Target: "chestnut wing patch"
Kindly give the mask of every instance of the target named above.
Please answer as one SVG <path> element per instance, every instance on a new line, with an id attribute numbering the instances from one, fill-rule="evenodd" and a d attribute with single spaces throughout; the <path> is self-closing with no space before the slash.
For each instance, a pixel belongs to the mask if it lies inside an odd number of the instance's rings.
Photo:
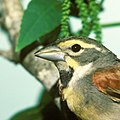
<path id="1" fill-rule="evenodd" d="M 92 78 L 94 84 L 97 88 L 98 90 L 108 95 L 115 101 L 120 102 L 120 65 L 117 65 L 113 67 L 108 67 L 108 68 L 96 71 L 93 75 Z"/>

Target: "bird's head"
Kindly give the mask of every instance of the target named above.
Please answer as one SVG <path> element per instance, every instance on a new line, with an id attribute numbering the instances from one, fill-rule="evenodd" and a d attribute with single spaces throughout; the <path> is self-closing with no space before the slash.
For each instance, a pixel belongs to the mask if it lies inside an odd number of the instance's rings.
<path id="1" fill-rule="evenodd" d="M 65 85 L 63 86 L 67 86 L 67 85 L 71 78 L 75 70 L 80 66 L 85 66 L 90 63 L 93 63 L 104 56 L 109 52 L 109 50 L 105 48 L 102 44 L 99 43 L 95 40 L 89 38 L 81 37 L 69 37 L 67 38 L 58 40 L 52 44 L 46 47 L 39 50 L 35 53 L 35 56 L 45 59 L 50 60 L 48 61 L 53 61 L 57 67 L 59 71 L 62 82 Z M 103 64 L 105 63 L 100 63 Z"/>
<path id="2" fill-rule="evenodd" d="M 87 64 L 91 62 L 93 62 L 100 58 L 101 56 L 105 55 L 106 49 L 105 47 L 100 44 L 96 41 L 92 39 L 83 37 L 69 37 L 67 38 L 58 40 L 52 44 L 42 49 L 38 50 L 35 54 L 35 56 L 52 61 L 56 63 L 62 61 L 60 62 L 65 62 L 68 66 L 74 70 L 79 66 L 82 66 Z"/>

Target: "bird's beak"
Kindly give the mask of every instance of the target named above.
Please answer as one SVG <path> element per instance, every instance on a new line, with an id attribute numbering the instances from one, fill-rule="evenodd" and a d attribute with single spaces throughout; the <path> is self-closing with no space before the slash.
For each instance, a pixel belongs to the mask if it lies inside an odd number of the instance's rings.
<path id="1" fill-rule="evenodd" d="M 64 61 L 65 53 L 61 51 L 61 49 L 55 46 L 53 46 L 44 48 L 41 49 L 36 52 L 35 51 L 35 56 L 45 59 L 52 61 Z"/>

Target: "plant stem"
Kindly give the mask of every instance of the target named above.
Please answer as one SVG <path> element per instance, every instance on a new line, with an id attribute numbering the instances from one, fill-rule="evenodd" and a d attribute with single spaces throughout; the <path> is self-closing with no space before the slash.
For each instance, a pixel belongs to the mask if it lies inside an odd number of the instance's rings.
<path id="1" fill-rule="evenodd" d="M 102 28 L 115 27 L 120 26 L 120 22 L 116 22 L 114 23 L 108 23 L 100 25 L 102 26 Z"/>

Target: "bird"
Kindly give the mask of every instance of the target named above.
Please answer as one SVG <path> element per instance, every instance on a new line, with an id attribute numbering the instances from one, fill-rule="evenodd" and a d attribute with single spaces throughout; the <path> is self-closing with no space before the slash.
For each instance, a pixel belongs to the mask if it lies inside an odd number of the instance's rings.
<path id="1" fill-rule="evenodd" d="M 111 51 L 102 44 L 93 39 L 86 37 L 81 37 L 71 36 L 65 38 L 59 39 L 55 41 L 49 45 L 35 52 L 35 56 L 48 60 L 53 62 L 57 68 L 58 69 L 60 78 L 58 83 L 59 85 L 59 92 L 61 97 L 63 101 L 66 101 L 68 108 L 77 116 L 78 120 L 80 119 L 85 120 L 120 120 L 120 59 Z"/>

